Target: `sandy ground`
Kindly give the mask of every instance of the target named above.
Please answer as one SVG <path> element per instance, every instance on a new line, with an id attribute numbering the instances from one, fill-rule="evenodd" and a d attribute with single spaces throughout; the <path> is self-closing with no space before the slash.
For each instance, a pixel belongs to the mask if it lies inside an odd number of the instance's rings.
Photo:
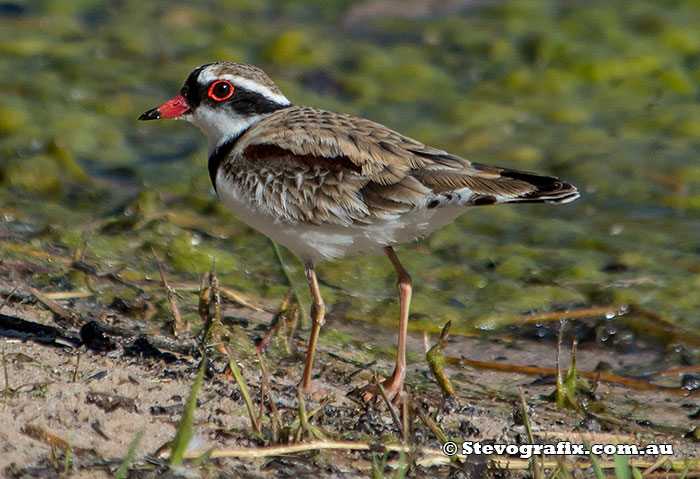
<path id="1" fill-rule="evenodd" d="M 129 478 L 162 476 L 168 463 L 166 443 L 173 438 L 199 364 L 199 358 L 176 351 L 158 359 L 125 354 L 138 337 L 107 335 L 116 348 L 100 353 L 82 346 L 49 345 L 25 338 L 13 338 L 4 330 L 0 342 L 4 358 L 3 380 L 4 400 L 0 413 L 0 477 L 112 477 L 140 430 L 144 431 Z M 519 406 L 519 390 L 523 391 L 537 442 L 564 440 L 611 443 L 673 444 L 673 459 L 700 458 L 700 444 L 682 436 L 700 421 L 687 417 L 698 409 L 699 398 L 670 392 L 646 391 L 601 383 L 596 390 L 597 403 L 608 408 L 588 417 L 558 407 L 542 398 L 553 391 L 553 383 L 522 374 L 453 367 L 447 367 L 460 401 L 444 401 L 425 364 L 423 336 L 411 333 L 408 345 L 414 359 L 409 366 L 407 385 L 417 407 L 422 408 L 450 438 L 460 441 L 486 441 L 509 444 L 528 443 Z M 393 346 L 395 331 L 374 325 L 341 320 L 331 316 L 316 359 L 315 393 L 306 396 L 308 410 L 324 405 L 310 420 L 331 440 L 371 444 L 398 442 L 395 424 L 385 406 L 351 400 L 346 393 L 367 383 L 371 371 L 391 372 L 391 362 L 382 358 L 375 366 L 357 374 L 358 366 L 374 348 Z M 215 458 L 167 473 L 175 477 L 371 477 L 372 453 L 354 450 L 326 450 L 243 458 Z M 190 449 L 203 452 L 211 448 L 258 448 L 271 445 L 270 424 L 265 421 L 262 436 L 254 435 L 244 402 L 222 359 L 213 361 L 204 382 L 195 414 L 196 433 Z M 526 340 L 510 342 L 451 337 L 446 353 L 450 356 L 508 364 L 554 367 L 555 345 Z M 408 477 L 474 477 L 475 472 L 485 473 L 489 457 L 473 456 L 451 465 L 438 453 L 442 443 L 414 413 L 411 422 L 411 443 L 418 448 Z M 225 304 L 224 322 L 238 337 L 241 365 L 257 409 L 262 376 L 251 344 L 263 334 L 273 315 Z M 268 356 L 266 360 L 274 400 L 285 424 L 291 425 L 299 413 L 295 387 L 303 365 L 297 354 Z M 578 369 L 590 371 L 603 360 L 614 370 L 636 362 L 655 362 L 654 353 L 621 354 L 594 346 L 578 350 Z M 0 314 L 27 320 L 52 323 L 40 303 L 24 302 L 5 303 Z M 100 316 L 100 309 L 86 301 L 71 304 L 83 318 L 93 318 L 128 330 L 130 320 L 114 313 Z M 177 340 L 154 333 L 148 339 L 154 344 L 177 344 Z M 302 353 L 308 331 L 297 331 L 294 343 Z M 66 337 L 80 337 L 79 324 L 61 328 Z M 181 344 L 194 344 L 194 338 L 183 338 Z M 390 464 L 398 461 L 396 452 L 391 454 Z M 66 460 L 66 444 L 70 447 L 70 458 Z M 657 458 L 638 458 L 653 462 Z"/>

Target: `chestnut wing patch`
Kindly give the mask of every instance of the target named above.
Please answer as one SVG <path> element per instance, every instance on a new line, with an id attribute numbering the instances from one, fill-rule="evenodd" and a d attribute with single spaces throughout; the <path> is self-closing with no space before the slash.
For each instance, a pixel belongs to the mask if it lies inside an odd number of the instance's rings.
<path id="1" fill-rule="evenodd" d="M 253 144 L 246 147 L 243 152 L 243 156 L 246 160 L 253 161 L 262 161 L 283 158 L 288 158 L 310 168 L 318 167 L 324 169 L 335 172 L 346 171 L 350 171 L 360 174 L 362 170 L 361 166 L 355 163 L 347 155 L 339 155 L 331 157 L 327 157 L 320 155 L 308 154 L 299 154 L 278 145 L 270 144 Z"/>

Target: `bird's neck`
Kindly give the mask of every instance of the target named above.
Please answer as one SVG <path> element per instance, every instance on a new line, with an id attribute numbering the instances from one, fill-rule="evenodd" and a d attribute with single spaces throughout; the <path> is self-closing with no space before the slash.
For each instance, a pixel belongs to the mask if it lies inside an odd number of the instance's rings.
<path id="1" fill-rule="evenodd" d="M 199 127 L 202 132 L 206 135 L 208 142 L 208 152 L 210 156 L 221 146 L 236 140 L 247 130 L 252 126 L 266 117 L 270 113 L 265 113 L 250 115 L 232 115 L 225 110 L 218 110 L 210 108 L 200 108 L 193 114 L 188 116 L 187 119 Z"/>

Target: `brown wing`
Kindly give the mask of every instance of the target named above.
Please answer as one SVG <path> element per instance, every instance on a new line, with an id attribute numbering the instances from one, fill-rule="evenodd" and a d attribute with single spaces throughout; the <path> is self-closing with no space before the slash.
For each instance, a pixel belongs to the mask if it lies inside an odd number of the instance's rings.
<path id="1" fill-rule="evenodd" d="M 579 197 L 575 187 L 552 177 L 481 165 L 425 145 L 369 120 L 306 107 L 292 106 L 273 114 L 251 128 L 238 140 L 232 153 L 237 170 L 254 171 L 268 170 L 265 166 L 275 163 L 274 171 L 283 172 L 303 190 L 297 198 L 285 198 L 287 202 L 298 202 L 294 210 L 316 210 L 310 215 L 299 214 L 299 220 L 318 222 L 364 222 L 371 216 L 399 214 L 421 205 L 432 208 L 448 204 L 468 206 L 518 201 L 541 202 L 567 202 Z"/>

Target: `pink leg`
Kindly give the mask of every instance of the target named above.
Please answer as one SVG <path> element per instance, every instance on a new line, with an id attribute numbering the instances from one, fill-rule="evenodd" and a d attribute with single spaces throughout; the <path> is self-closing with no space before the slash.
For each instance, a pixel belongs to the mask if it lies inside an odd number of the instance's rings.
<path id="1" fill-rule="evenodd" d="M 311 390 L 311 376 L 315 350 L 320 330 L 325 322 L 324 316 L 325 310 L 324 303 L 319 288 L 313 264 L 309 263 L 305 265 L 305 273 L 309 284 L 312 302 L 311 306 L 312 328 L 310 336 L 304 370 L 300 384 L 301 390 L 307 392 Z"/>
<path id="2" fill-rule="evenodd" d="M 398 335 L 396 365 L 393 373 L 389 378 L 384 381 L 383 385 L 389 398 L 393 400 L 403 389 L 403 385 L 406 373 L 406 343 L 409 309 L 412 292 L 412 281 L 408 272 L 404 269 L 392 247 L 385 247 L 384 251 L 394 267 L 398 275 L 397 286 L 400 302 L 399 330 Z"/>

